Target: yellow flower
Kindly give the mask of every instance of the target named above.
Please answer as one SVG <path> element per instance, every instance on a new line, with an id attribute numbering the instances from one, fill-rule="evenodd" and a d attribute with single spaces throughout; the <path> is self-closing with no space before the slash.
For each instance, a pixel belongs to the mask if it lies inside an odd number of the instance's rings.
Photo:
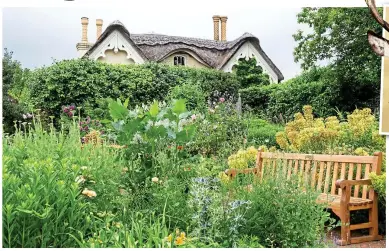
<path id="1" fill-rule="evenodd" d="M 224 183 L 225 183 L 229 182 L 229 178 L 228 175 L 223 172 L 220 172 L 219 175 L 220 180 Z"/>
<path id="2" fill-rule="evenodd" d="M 184 239 L 185 238 L 177 237 L 175 241 L 176 246 L 177 245 L 181 245 L 185 244 Z"/>
<path id="3" fill-rule="evenodd" d="M 169 235 L 169 236 L 165 238 L 166 241 L 171 242 L 172 240 L 172 234 Z"/>
<path id="4" fill-rule="evenodd" d="M 97 195 L 95 191 L 87 189 L 88 188 L 85 188 L 82 193 L 82 194 L 87 196 L 90 197 L 96 197 Z"/>

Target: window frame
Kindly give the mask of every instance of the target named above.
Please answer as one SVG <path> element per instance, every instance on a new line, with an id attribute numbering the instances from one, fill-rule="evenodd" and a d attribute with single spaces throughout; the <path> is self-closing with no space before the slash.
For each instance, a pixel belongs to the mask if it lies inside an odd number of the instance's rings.
<path id="1" fill-rule="evenodd" d="M 185 55 L 180 54 L 176 54 L 175 56 L 174 54 L 173 61 L 173 65 L 176 66 L 186 66 L 187 64 L 187 60 Z M 183 60 L 183 64 L 178 64 L 178 60 L 179 62 L 178 58 L 181 57 Z M 176 62 L 176 57 L 177 59 L 177 65 Z"/>

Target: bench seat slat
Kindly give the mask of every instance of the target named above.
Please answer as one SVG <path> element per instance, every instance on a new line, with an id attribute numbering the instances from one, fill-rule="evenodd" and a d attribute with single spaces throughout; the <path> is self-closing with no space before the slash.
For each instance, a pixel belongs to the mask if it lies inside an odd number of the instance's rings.
<path id="1" fill-rule="evenodd" d="M 318 196 L 317 201 L 319 203 L 329 203 L 329 206 L 332 207 L 338 207 L 340 206 L 340 202 L 341 196 L 322 193 Z M 369 199 L 363 199 L 354 197 L 350 197 L 349 207 L 350 206 L 366 206 L 373 203 L 373 201 Z"/>

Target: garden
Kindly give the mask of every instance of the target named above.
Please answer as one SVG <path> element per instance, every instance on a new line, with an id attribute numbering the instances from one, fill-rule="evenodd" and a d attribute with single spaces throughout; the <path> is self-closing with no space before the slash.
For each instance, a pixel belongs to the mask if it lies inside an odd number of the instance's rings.
<path id="1" fill-rule="evenodd" d="M 302 189 L 300 179 L 287 179 L 281 175 L 266 176 L 260 183 L 248 174 L 233 180 L 224 171 L 231 168 L 240 170 L 254 167 L 259 149 L 269 152 L 368 156 L 386 150 L 385 137 L 378 135 L 379 58 L 374 58 L 368 47 L 360 52 L 368 55 L 370 68 L 360 69 L 360 57 L 343 49 L 334 32 L 332 47 L 341 51 L 338 62 L 323 68 L 312 65 L 320 51 L 310 54 L 302 47 L 314 44 L 298 32 L 294 38 L 299 43 L 294 56 L 304 62 L 307 69 L 300 75 L 283 83 L 270 84 L 267 76 L 253 59 L 240 61 L 232 74 L 214 70 L 167 66 L 154 63 L 127 66 L 77 59 L 59 61 L 36 70 L 23 69 L 6 49 L 3 58 L 3 167 L 2 171 L 3 213 L 3 247 L 41 247 L 72 248 L 124 247 L 129 248 L 220 247 L 261 248 L 333 247 L 335 240 L 330 237 L 330 231 L 340 226 L 340 220 L 325 205 L 316 203 L 318 192 L 314 189 Z M 343 26 L 344 19 L 333 20 L 333 10 L 350 19 L 368 19 L 355 25 L 375 27 L 364 9 L 324 8 L 318 11 L 305 7 L 299 15 L 300 23 L 327 19 L 326 26 L 333 22 Z M 385 235 L 386 215 L 385 154 L 382 161 L 382 174 L 369 173 L 373 188 L 379 195 L 379 212 L 380 234 Z M 365 222 L 368 216 L 362 212 L 356 212 L 352 221 Z M 357 40 L 351 46 L 365 46 Z M 309 51 L 322 47 L 318 44 Z M 346 31 L 358 29 L 343 27 Z"/>

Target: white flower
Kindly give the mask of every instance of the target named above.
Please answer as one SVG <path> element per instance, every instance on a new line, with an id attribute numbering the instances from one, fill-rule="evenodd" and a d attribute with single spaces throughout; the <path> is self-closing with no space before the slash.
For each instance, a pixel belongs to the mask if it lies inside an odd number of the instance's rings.
<path id="1" fill-rule="evenodd" d="M 90 197 L 96 197 L 97 195 L 95 191 L 87 189 L 86 187 L 83 192 L 82 193 L 82 194 L 87 196 Z"/>
<path id="2" fill-rule="evenodd" d="M 133 138 L 133 142 L 137 143 L 138 144 L 142 143 L 143 141 L 142 135 L 138 132 L 135 134 L 134 134 Z"/>
<path id="3" fill-rule="evenodd" d="M 75 182 L 80 183 L 86 182 L 85 181 L 85 180 L 84 176 L 78 176 L 77 178 L 76 176 Z"/>
<path id="4" fill-rule="evenodd" d="M 153 177 L 152 180 L 152 182 L 157 183 L 159 181 L 158 177 Z"/>
<path id="5" fill-rule="evenodd" d="M 83 166 L 79 169 L 84 170 L 88 169 L 88 167 L 87 166 Z"/>
<path id="6" fill-rule="evenodd" d="M 27 117 L 24 113 L 22 116 L 23 116 L 23 119 L 27 119 Z"/>

